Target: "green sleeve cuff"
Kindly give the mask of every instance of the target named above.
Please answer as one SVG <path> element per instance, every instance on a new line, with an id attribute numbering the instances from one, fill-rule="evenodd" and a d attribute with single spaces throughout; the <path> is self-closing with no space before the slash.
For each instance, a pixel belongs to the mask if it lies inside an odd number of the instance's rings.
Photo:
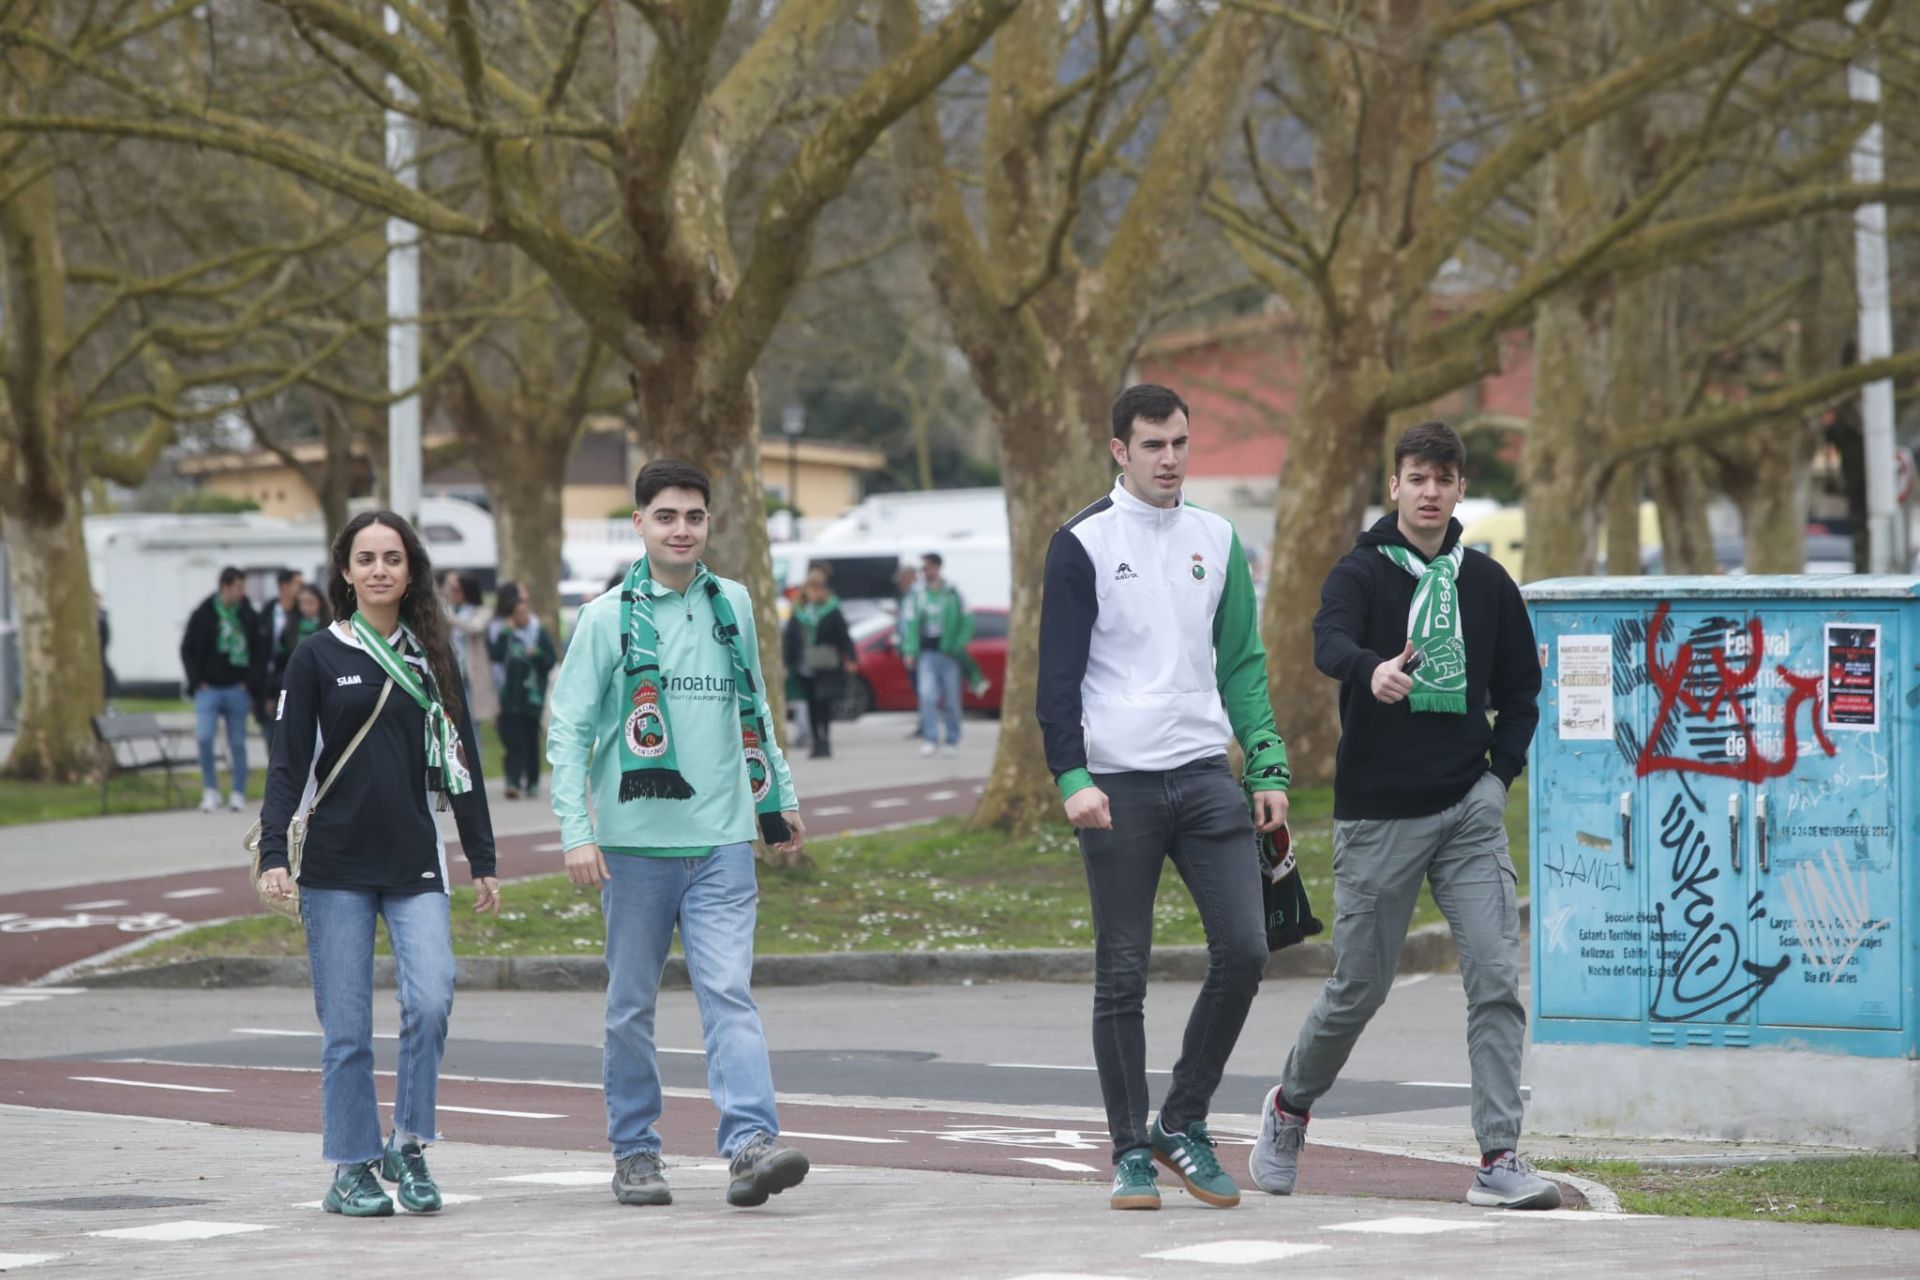
<path id="1" fill-rule="evenodd" d="M 1095 785 L 1089 771 L 1084 768 L 1075 768 L 1067 771 L 1058 776 L 1057 783 L 1061 797 L 1065 800 L 1080 791 Z"/>

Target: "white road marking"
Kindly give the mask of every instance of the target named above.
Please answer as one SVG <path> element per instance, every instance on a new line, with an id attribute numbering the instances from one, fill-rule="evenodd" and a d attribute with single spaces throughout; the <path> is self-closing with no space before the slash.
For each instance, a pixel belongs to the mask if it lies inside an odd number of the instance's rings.
<path id="1" fill-rule="evenodd" d="M 807 812 L 809 816 L 818 817 L 840 816 L 853 812 L 852 806 L 837 805 L 835 806 L 823 806 L 810 808 Z"/>
<path id="2" fill-rule="evenodd" d="M 1123 1277 L 1089 1273 L 1072 1273 L 1043 1272 L 1039 1273 L 1028 1273 L 1012 1278 L 1012 1280 L 1127 1280 Z"/>
<path id="3" fill-rule="evenodd" d="M 61 909 L 71 911 L 87 911 L 123 907 L 128 905 L 128 899 L 107 899 L 73 904 L 67 904 Z"/>
<path id="4" fill-rule="evenodd" d="M 12 997 L 29 996 L 59 996 L 85 994 L 89 989 L 76 987 L 0 986 L 0 996 Z"/>
<path id="5" fill-rule="evenodd" d="M 1077 1071 L 1088 1072 L 1097 1070 L 1097 1066 L 1089 1065 L 1043 1064 L 1011 1062 L 997 1062 L 984 1064 L 991 1068 L 1033 1070 L 1068 1071 Z M 1163 1069 L 1147 1068 L 1145 1073 L 1171 1075 L 1171 1069 Z"/>
<path id="6" fill-rule="evenodd" d="M 92 1076 L 69 1076 L 73 1081 L 109 1084 L 131 1087 L 211 1094 L 231 1094 L 233 1090 L 220 1088 Z"/>
<path id="7" fill-rule="evenodd" d="M 1392 985 L 1392 989 L 1397 990 L 1419 984 L 1428 980 L 1434 975 L 1430 973 L 1418 973 L 1404 976 L 1396 980 Z"/>
<path id="8" fill-rule="evenodd" d="M 958 798 L 959 792 L 951 790 L 938 790 L 926 794 L 923 798 L 928 801 L 944 801 Z"/>
<path id="9" fill-rule="evenodd" d="M 983 784 L 976 784 L 971 789 L 973 794 L 983 794 L 985 789 Z"/>
<path id="10" fill-rule="evenodd" d="M 1515 1222 L 1537 1219 L 1555 1221 L 1618 1221 L 1622 1220 L 1645 1221 L 1657 1220 L 1665 1215 L 1636 1214 L 1588 1209 L 1561 1209 L 1520 1212 L 1496 1209 L 1486 1211 L 1489 1218 L 1507 1222 Z M 1566 1176 L 1555 1171 L 1555 1178 Z"/>
<path id="11" fill-rule="evenodd" d="M 906 1143 L 906 1139 L 843 1135 L 787 1130 L 783 1129 L 780 1136 L 804 1139 L 885 1145 L 901 1145 Z"/>
<path id="12" fill-rule="evenodd" d="M 21 993 L 0 996 L 0 1004 L 10 1005 L 24 1003 L 45 1002 L 54 999 L 51 995 L 36 993 Z"/>
<path id="13" fill-rule="evenodd" d="M 705 1051 L 701 1049 L 656 1047 L 656 1054 L 692 1055 L 697 1056 L 705 1056 Z"/>
<path id="14" fill-rule="evenodd" d="M 54 1260 L 60 1255 L 48 1254 L 32 1254 L 0 1253 L 0 1272 L 29 1266 Z"/>
<path id="15" fill-rule="evenodd" d="M 1407 1081 L 1398 1083 L 1398 1087 L 1421 1088 L 1472 1089 L 1472 1083 L 1433 1081 Z M 1530 1092 L 1530 1086 L 1522 1085 L 1519 1090 L 1524 1093 Z"/>
<path id="16" fill-rule="evenodd" d="M 167 892 L 161 895 L 164 899 L 186 899 L 218 895 L 224 893 L 224 889 L 213 887 L 198 887 Z"/>
<path id="17" fill-rule="evenodd" d="M 870 802 L 870 807 L 874 809 L 886 809 L 906 807 L 910 802 L 908 798 L 894 797 L 887 797 L 874 800 Z"/>
<path id="18" fill-rule="evenodd" d="M 582 1186 L 607 1184 L 611 1177 L 611 1169 L 594 1171 L 572 1170 L 495 1177 L 489 1180 L 506 1183 L 521 1183 L 558 1186 Z"/>
<path id="19" fill-rule="evenodd" d="M 440 1111 L 510 1118 L 541 1119 L 553 1119 L 568 1118 L 562 1113 L 541 1113 L 464 1107 L 438 1103 L 436 1109 Z M 381 1106 L 391 1108 L 394 1104 L 382 1101 Z"/>
<path id="20" fill-rule="evenodd" d="M 1065 1172 L 1080 1172 L 1095 1173 L 1100 1171 L 1094 1167 L 1076 1162 L 1047 1157 L 1016 1157 L 1017 1162 L 1029 1163 Z"/>
<path id="21" fill-rule="evenodd" d="M 1327 1245 L 1258 1240 L 1224 1240 L 1145 1254 L 1145 1258 L 1229 1265 L 1244 1265 L 1281 1260 L 1330 1249 Z"/>
<path id="22" fill-rule="evenodd" d="M 166 1242 L 210 1239 L 218 1237 L 264 1231 L 268 1229 L 266 1225 L 215 1222 L 195 1220 L 184 1220 L 138 1227 L 90 1232 L 90 1236 L 106 1238 Z"/>
<path id="23" fill-rule="evenodd" d="M 1373 1234 L 1402 1235 L 1424 1235 L 1466 1230 L 1484 1229 L 1491 1226 L 1492 1222 L 1443 1220 L 1406 1217 L 1393 1217 L 1348 1223 L 1323 1225 L 1321 1230 Z"/>
<path id="24" fill-rule="evenodd" d="M 303 1038 L 320 1038 L 323 1033 L 317 1030 L 280 1029 L 272 1028 L 240 1027 L 230 1029 L 230 1034 L 276 1037 Z M 398 1041 L 399 1037 L 398 1033 L 376 1033 L 371 1038 L 378 1040 Z"/>
<path id="25" fill-rule="evenodd" d="M 533 847 L 533 851 L 538 853 L 564 852 L 564 842 L 557 841 L 539 844 Z"/>

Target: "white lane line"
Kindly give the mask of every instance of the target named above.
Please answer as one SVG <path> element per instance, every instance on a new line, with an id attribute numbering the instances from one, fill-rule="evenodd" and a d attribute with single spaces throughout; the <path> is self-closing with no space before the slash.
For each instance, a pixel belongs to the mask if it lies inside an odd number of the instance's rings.
<path id="1" fill-rule="evenodd" d="M 442 1205 L 452 1205 L 470 1203 L 478 1201 L 483 1197 L 472 1194 L 441 1192 Z M 324 1200 L 312 1200 L 311 1201 L 297 1202 L 289 1207 L 296 1209 L 324 1210 Z"/>
<path id="2" fill-rule="evenodd" d="M 538 853 L 564 852 L 564 843 L 556 841 L 539 844 L 533 847 L 533 851 Z"/>
<path id="3" fill-rule="evenodd" d="M 161 895 L 165 899 L 177 900 L 220 895 L 226 891 L 215 887 L 198 887 L 167 892 Z"/>
<path id="4" fill-rule="evenodd" d="M 973 794 L 984 794 L 984 784 L 976 784 L 971 789 Z"/>
<path id="5" fill-rule="evenodd" d="M 92 1076 L 69 1076 L 72 1081 L 108 1084 L 130 1087 L 212 1094 L 231 1094 L 233 1090 L 220 1088 Z"/>
<path id="6" fill-rule="evenodd" d="M 0 986 L 0 996 L 16 997 L 41 995 L 48 996 L 59 996 L 85 994 L 89 989 L 76 987 Z"/>
<path id="7" fill-rule="evenodd" d="M 944 801 L 958 798 L 959 792 L 952 790 L 938 790 L 926 794 L 923 798 L 928 801 Z"/>
<path id="8" fill-rule="evenodd" d="M 1094 1167 L 1076 1162 L 1048 1157 L 1016 1157 L 1015 1162 L 1029 1163 L 1065 1172 L 1080 1172 L 1095 1173 L 1100 1171 Z"/>
<path id="9" fill-rule="evenodd" d="M 1494 1223 L 1485 1221 L 1459 1221 L 1428 1219 L 1409 1217 L 1393 1217 L 1348 1223 L 1322 1225 L 1321 1230 L 1373 1234 L 1402 1235 L 1423 1235 L 1490 1228 Z"/>
<path id="10" fill-rule="evenodd" d="M 905 808 L 910 802 L 908 798 L 894 797 L 871 800 L 869 807 L 875 809 Z"/>
<path id="11" fill-rule="evenodd" d="M 320 1038 L 323 1033 L 317 1030 L 304 1030 L 248 1027 L 230 1028 L 230 1034 L 275 1037 L 300 1038 Z M 376 1033 L 371 1038 L 378 1040 L 398 1041 L 399 1037 L 398 1033 Z"/>
<path id="12" fill-rule="evenodd" d="M 443 1103 L 438 1103 L 436 1109 L 441 1111 L 510 1118 L 539 1119 L 555 1119 L 568 1118 L 562 1113 L 542 1113 L 454 1106 Z M 382 1101 L 381 1106 L 391 1108 L 394 1104 Z"/>
<path id="13" fill-rule="evenodd" d="M 1144 1254 L 1144 1258 L 1230 1265 L 1247 1265 L 1281 1260 L 1331 1249 L 1326 1245 L 1264 1240 L 1246 1240 L 1242 1239 L 1211 1242 Z"/>
<path id="14" fill-rule="evenodd" d="M 122 907 L 129 905 L 128 900 L 124 899 L 106 899 L 75 904 L 65 904 L 62 910 L 76 911 L 95 910 Z"/>
<path id="15" fill-rule="evenodd" d="M 1126 1278 L 1103 1274 L 1086 1273 L 1033 1272 L 1010 1278 L 1013 1280 L 1126 1280 Z"/>
<path id="16" fill-rule="evenodd" d="M 1407 1081 L 1398 1083 L 1398 1087 L 1417 1088 L 1454 1089 L 1472 1089 L 1471 1083 L 1432 1081 Z M 1524 1093 L 1530 1092 L 1530 1086 L 1521 1085 L 1519 1090 Z"/>
<path id="17" fill-rule="evenodd" d="M 1420 973 L 1405 976 L 1398 979 L 1392 984 L 1392 989 L 1397 990 L 1419 984 L 1428 980 L 1434 975 L 1430 973 Z"/>
<path id="18" fill-rule="evenodd" d="M 59 1255 L 45 1254 L 0 1253 L 0 1272 L 21 1268 L 55 1260 Z"/>
<path id="19" fill-rule="evenodd" d="M 1524 1220 L 1573 1221 L 1647 1221 L 1658 1220 L 1665 1215 L 1638 1214 L 1590 1209 L 1566 1209 L 1526 1211 Z M 1488 1218 L 1509 1222 L 1522 1221 L 1522 1216 L 1511 1210 L 1488 1210 Z M 1554 1177 L 1560 1179 L 1567 1176 L 1555 1170 Z"/>
<path id="20" fill-rule="evenodd" d="M 183 1220 L 140 1227 L 98 1231 L 86 1233 L 93 1237 L 164 1242 L 199 1240 L 268 1230 L 266 1225 L 215 1222 L 195 1220 Z"/>
<path id="21" fill-rule="evenodd" d="M 664 1054 L 705 1056 L 705 1051 L 701 1049 L 656 1047 L 656 1054 Z"/>
<path id="22" fill-rule="evenodd" d="M 783 1129 L 780 1136 L 812 1140 L 846 1142 L 862 1144 L 889 1145 L 901 1145 L 906 1143 L 906 1139 L 845 1135 L 787 1130 Z"/>
<path id="23" fill-rule="evenodd" d="M 46 1002 L 55 998 L 51 995 L 36 993 L 19 993 L 0 996 L 0 1004 L 10 1005 L 24 1003 Z"/>
<path id="24" fill-rule="evenodd" d="M 1091 1065 L 1041 1064 L 1033 1063 L 1008 1062 L 996 1062 L 984 1064 L 991 1068 L 1006 1069 L 1089 1072 L 1096 1071 L 1098 1067 Z M 1148 1068 L 1145 1073 L 1171 1075 L 1171 1069 L 1160 1069 Z"/>
<path id="25" fill-rule="evenodd" d="M 607 1170 L 586 1171 L 582 1170 L 570 1170 L 495 1177 L 489 1181 L 508 1183 L 520 1183 L 559 1186 L 582 1186 L 607 1184 L 612 1174 Z"/>
<path id="26" fill-rule="evenodd" d="M 810 816 L 819 817 L 841 816 L 853 812 L 852 806 L 837 805 L 813 807 L 807 811 Z"/>

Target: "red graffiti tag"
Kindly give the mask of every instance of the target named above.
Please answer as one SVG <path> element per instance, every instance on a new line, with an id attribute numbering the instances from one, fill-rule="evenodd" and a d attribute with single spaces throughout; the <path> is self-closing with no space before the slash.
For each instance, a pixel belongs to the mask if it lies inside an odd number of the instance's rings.
<path id="1" fill-rule="evenodd" d="M 1660 705 L 1635 767 L 1638 777 L 1660 772 L 1686 772 L 1758 782 L 1787 775 L 1796 767 L 1798 750 L 1798 709 L 1804 703 L 1810 704 L 1810 725 L 1819 748 L 1830 757 L 1838 750 L 1820 726 L 1820 677 L 1796 675 L 1781 663 L 1775 669 L 1789 690 L 1783 713 L 1784 735 L 1780 757 L 1769 760 L 1756 749 L 1746 708 L 1737 695 L 1753 686 L 1759 677 L 1764 651 L 1764 633 L 1758 618 L 1747 621 L 1749 643 L 1744 663 L 1737 671 L 1728 661 L 1724 648 L 1709 650 L 1714 672 L 1706 702 L 1686 687 L 1696 651 L 1690 642 L 1681 643 L 1671 664 L 1661 663 L 1657 643 L 1671 606 L 1662 602 L 1648 627 L 1646 660 L 1649 680 L 1660 693 Z M 1725 707 L 1731 714 L 1730 723 L 1748 746 L 1743 759 L 1706 761 L 1660 754 L 1658 745 L 1677 704 L 1711 725 Z"/>

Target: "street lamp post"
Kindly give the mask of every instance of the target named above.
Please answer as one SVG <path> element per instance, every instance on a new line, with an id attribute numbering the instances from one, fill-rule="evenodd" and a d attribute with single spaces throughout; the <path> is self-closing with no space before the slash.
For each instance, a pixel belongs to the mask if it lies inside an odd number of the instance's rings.
<path id="1" fill-rule="evenodd" d="M 787 485 L 787 501 L 791 529 L 795 540 L 799 538 L 799 522 L 800 514 L 797 503 L 797 447 L 800 436 L 804 433 L 806 413 L 803 405 L 793 401 L 785 407 L 782 417 L 782 429 L 787 441 L 788 480 Z"/>

